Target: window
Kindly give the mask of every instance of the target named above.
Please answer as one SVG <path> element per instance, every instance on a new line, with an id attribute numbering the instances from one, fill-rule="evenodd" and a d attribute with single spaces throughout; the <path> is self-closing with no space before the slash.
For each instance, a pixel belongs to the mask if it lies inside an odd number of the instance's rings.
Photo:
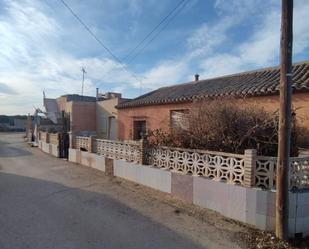
<path id="1" fill-rule="evenodd" d="M 171 130 L 180 128 L 181 129 L 187 129 L 188 127 L 188 110 L 186 109 L 184 110 L 171 110 L 170 113 L 170 122 Z"/>
<path id="2" fill-rule="evenodd" d="M 138 140 L 142 138 L 142 135 L 146 134 L 146 121 L 144 120 L 139 120 L 137 121 L 133 121 L 133 140 Z"/>

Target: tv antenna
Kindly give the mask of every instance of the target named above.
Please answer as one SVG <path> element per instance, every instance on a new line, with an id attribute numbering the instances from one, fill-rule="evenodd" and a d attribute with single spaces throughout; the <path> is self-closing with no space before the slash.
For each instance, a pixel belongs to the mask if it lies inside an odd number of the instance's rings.
<path id="1" fill-rule="evenodd" d="M 85 73 L 87 73 L 83 67 L 82 70 L 82 89 L 81 94 L 83 97 L 84 85 L 84 77 Z"/>

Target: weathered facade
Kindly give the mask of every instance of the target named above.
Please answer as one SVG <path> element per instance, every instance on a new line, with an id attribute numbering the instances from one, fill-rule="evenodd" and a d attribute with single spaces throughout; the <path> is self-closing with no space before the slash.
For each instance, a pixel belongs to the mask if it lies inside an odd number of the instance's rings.
<path id="1" fill-rule="evenodd" d="M 101 138 L 114 140 L 118 139 L 118 111 L 116 108 L 117 105 L 124 101 L 124 100 L 125 99 L 121 98 L 121 94 L 117 94 L 117 95 L 110 97 L 111 96 L 106 96 L 110 98 L 99 101 L 97 101 L 96 106 L 96 118 L 97 136 Z"/>
<path id="2" fill-rule="evenodd" d="M 63 111 L 70 116 L 70 130 L 74 132 L 96 132 L 96 97 L 85 96 L 75 95 L 65 95 L 56 99 L 60 114 Z"/>
<path id="3" fill-rule="evenodd" d="M 97 97 L 87 96 L 83 96 L 75 94 L 64 95 L 56 99 L 44 98 L 44 104 L 47 115 L 55 124 L 59 123 L 63 112 L 70 118 L 70 125 L 69 130 L 77 134 L 86 135 L 97 135 L 102 138 L 117 139 L 118 135 L 117 115 L 118 111 L 115 107 L 124 100 L 119 93 L 110 93 L 100 94 L 97 92 Z"/>
<path id="4" fill-rule="evenodd" d="M 204 80 L 198 80 L 191 82 L 158 89 L 130 101 L 125 102 L 117 106 L 119 113 L 119 138 L 124 139 L 139 139 L 138 133 L 144 130 L 150 130 L 161 129 L 169 133 L 173 120 L 173 114 L 175 111 L 182 112 L 191 108 L 193 104 L 199 101 L 206 101 L 218 98 L 231 98 L 242 106 L 255 106 L 264 108 L 267 111 L 276 111 L 279 107 L 279 78 L 280 74 L 278 66 L 264 69 L 210 79 Z M 309 129 L 309 61 L 298 63 L 293 65 L 293 107 L 296 111 L 298 122 Z M 138 124 L 142 124 L 142 128 Z"/>

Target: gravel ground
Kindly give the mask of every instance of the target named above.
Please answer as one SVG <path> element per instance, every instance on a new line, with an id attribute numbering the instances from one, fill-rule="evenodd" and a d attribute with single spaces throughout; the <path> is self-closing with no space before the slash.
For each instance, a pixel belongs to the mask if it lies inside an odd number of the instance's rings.
<path id="1" fill-rule="evenodd" d="M 237 222 L 225 218 L 217 213 L 178 200 L 168 195 L 137 184 L 114 177 L 105 176 L 104 173 L 59 159 L 55 158 L 25 144 L 21 134 L 0 133 L 0 249 L 25 248 L 121 248 L 246 248 L 293 248 L 290 244 L 286 244 L 273 238 L 273 234 L 261 232 Z M 299 246 L 306 249 L 306 241 L 301 241 Z"/>

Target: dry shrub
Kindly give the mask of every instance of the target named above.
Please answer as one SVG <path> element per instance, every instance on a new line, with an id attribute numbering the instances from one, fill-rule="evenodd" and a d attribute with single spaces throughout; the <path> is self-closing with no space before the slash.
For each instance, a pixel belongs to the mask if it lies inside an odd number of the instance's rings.
<path id="1" fill-rule="evenodd" d="M 162 145 L 186 148 L 220 151 L 235 153 L 244 153 L 244 149 L 257 149 L 258 154 L 268 156 L 276 156 L 277 152 L 278 138 L 278 119 L 279 121 L 278 111 L 270 114 L 263 109 L 255 106 L 243 108 L 239 104 L 239 102 L 230 100 L 216 100 L 204 102 L 196 102 L 185 117 L 189 120 L 187 129 L 176 128 L 170 134 L 157 130 L 150 132 L 149 140 L 152 145 Z M 297 148 L 297 142 L 300 131 L 296 124 L 296 119 L 293 113 L 292 124 L 291 155 L 298 155 Z"/>

